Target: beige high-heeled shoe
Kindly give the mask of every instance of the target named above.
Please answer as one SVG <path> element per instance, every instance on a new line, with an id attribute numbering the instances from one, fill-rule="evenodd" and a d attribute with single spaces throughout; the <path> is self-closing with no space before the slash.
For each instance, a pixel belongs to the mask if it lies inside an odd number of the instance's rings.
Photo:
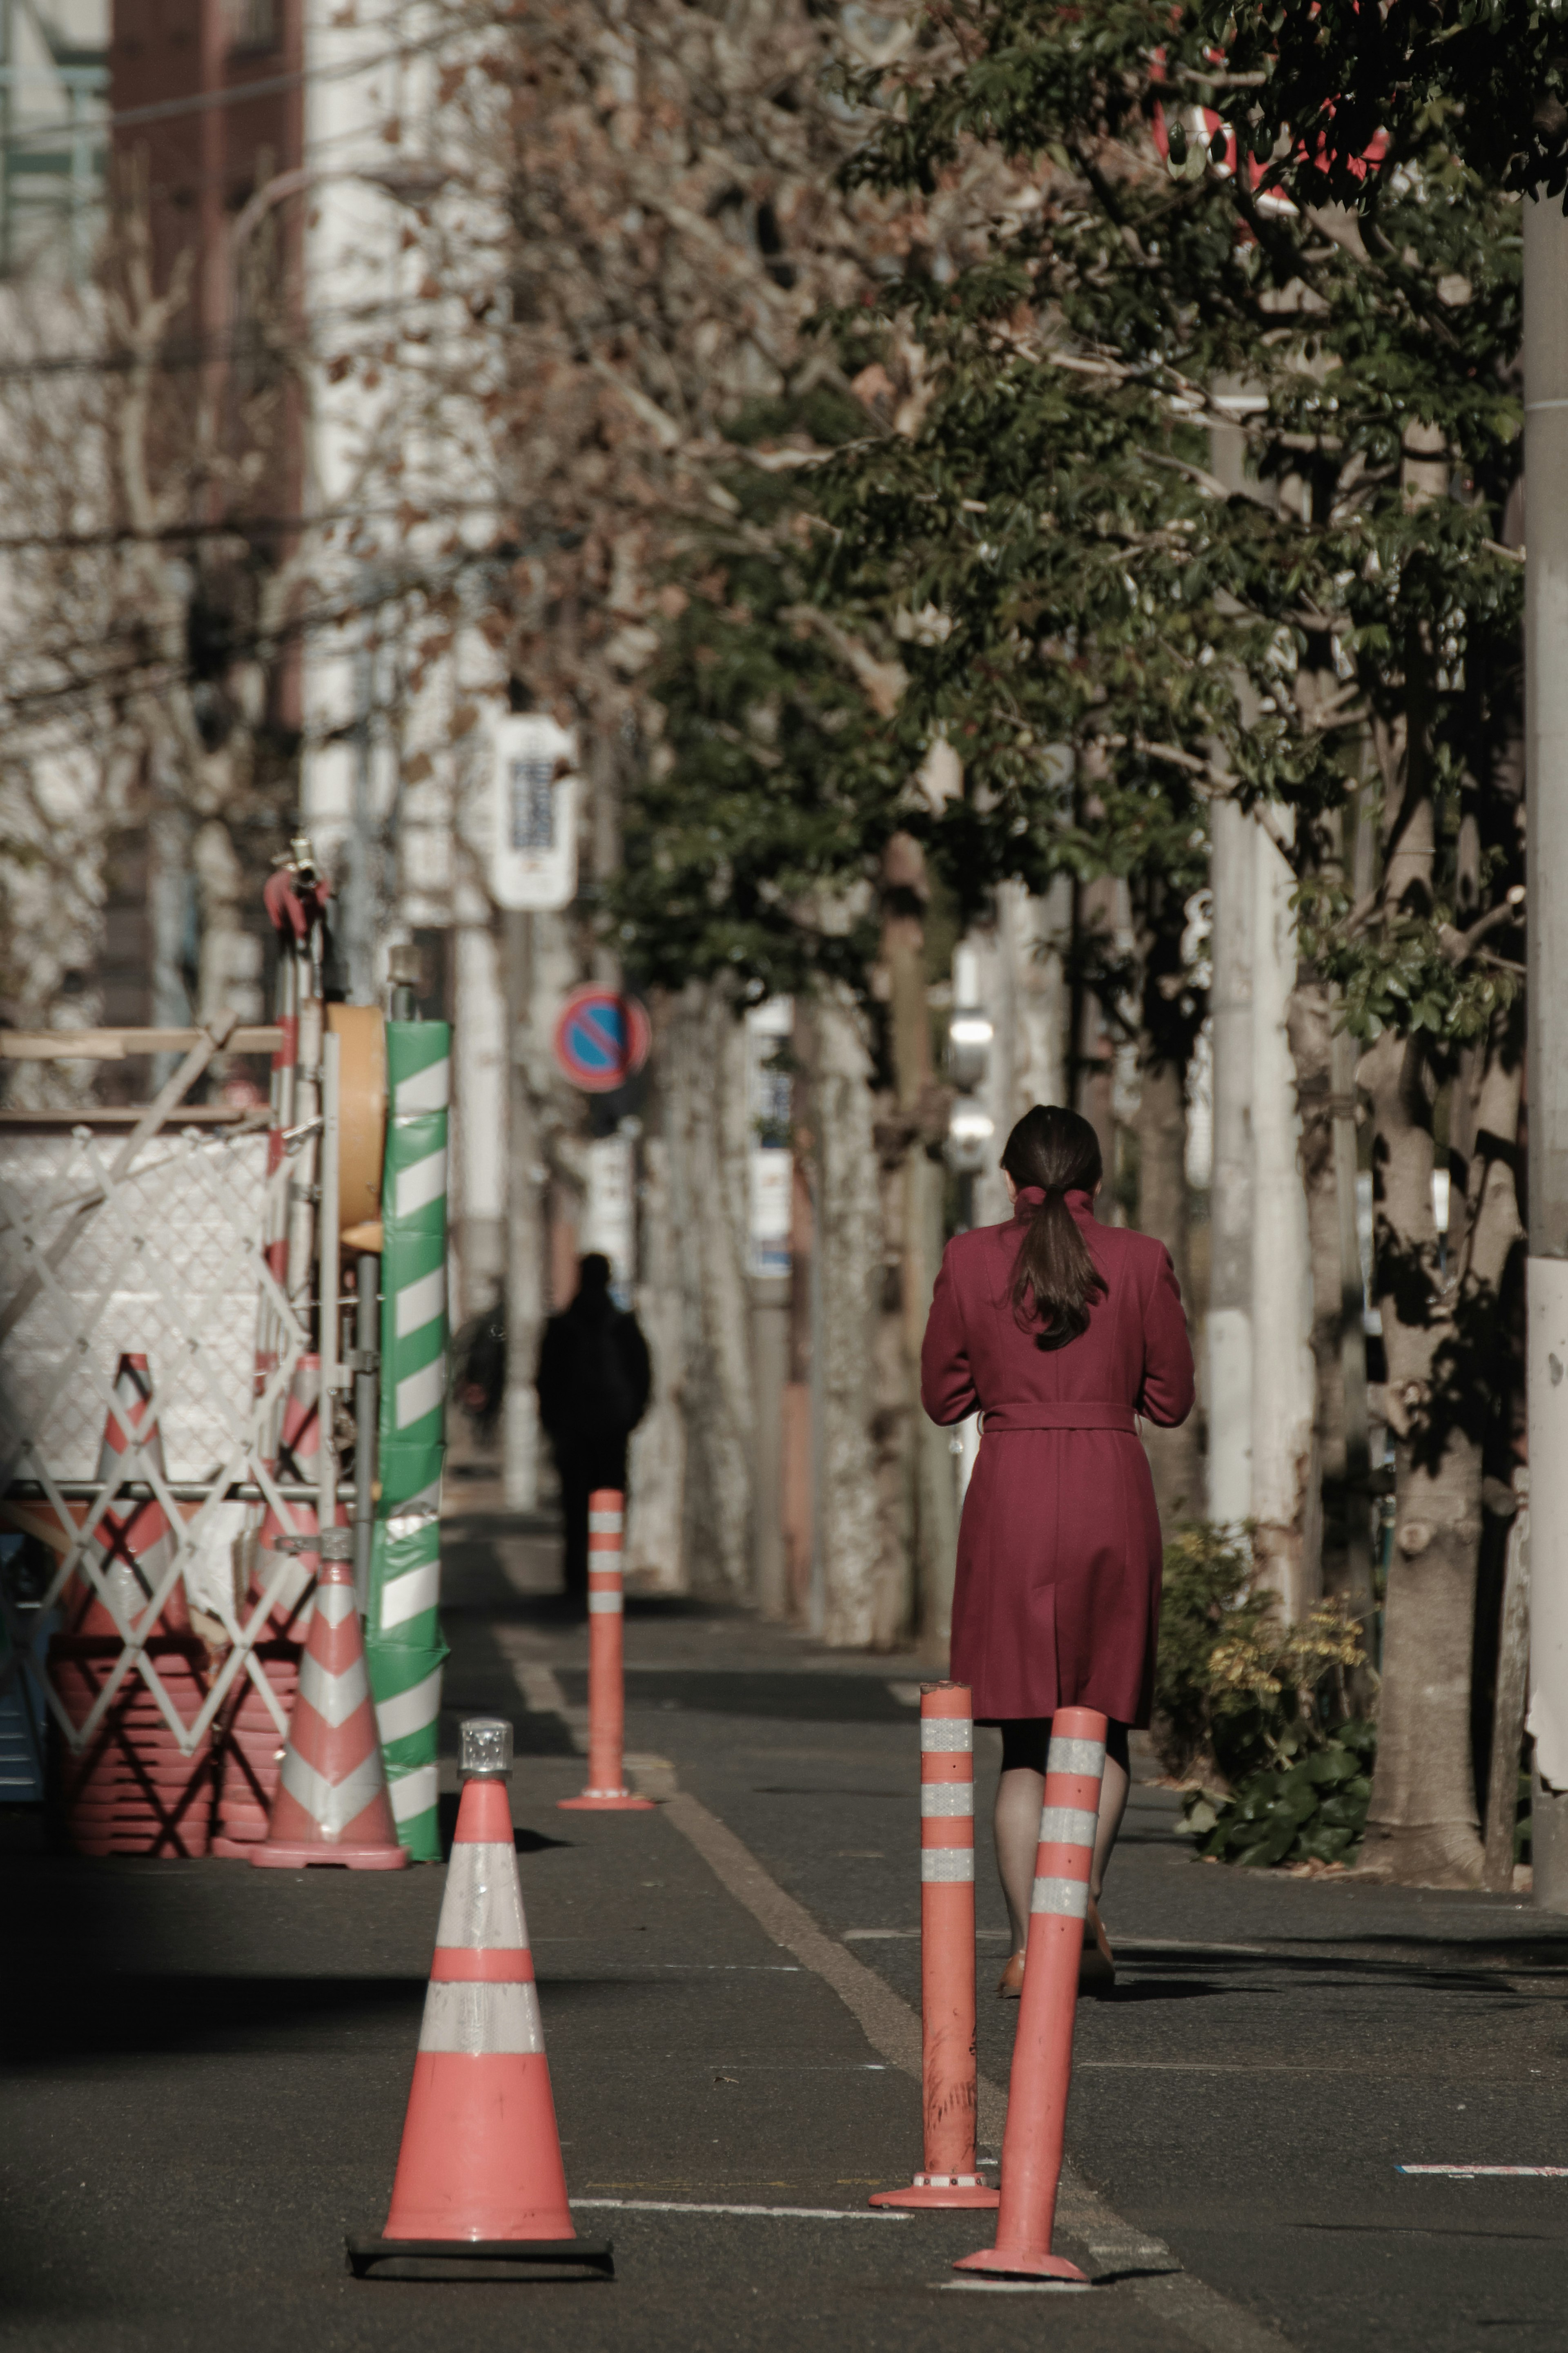
<path id="1" fill-rule="evenodd" d="M 1019 1950 L 1010 1956 L 996 1986 L 996 1992 L 999 1998 L 1016 2000 L 1021 1998 L 1025 1964 L 1025 1953 Z"/>
<path id="2" fill-rule="evenodd" d="M 1079 1993 L 1106 1991 L 1114 1986 L 1116 1974 L 1114 1955 L 1095 1902 L 1090 1898 L 1087 1910 L 1084 1944 L 1080 1959 L 1079 1988 Z"/>
<path id="3" fill-rule="evenodd" d="M 1079 1993 L 1100 1993 L 1113 1988 L 1116 1975 L 1114 1955 L 1098 1909 L 1092 1900 L 1089 1903 L 1079 1968 Z M 1011 1954 L 995 1988 L 998 1998 L 1016 2000 L 1021 1998 L 1026 1955 L 1021 1951 Z"/>

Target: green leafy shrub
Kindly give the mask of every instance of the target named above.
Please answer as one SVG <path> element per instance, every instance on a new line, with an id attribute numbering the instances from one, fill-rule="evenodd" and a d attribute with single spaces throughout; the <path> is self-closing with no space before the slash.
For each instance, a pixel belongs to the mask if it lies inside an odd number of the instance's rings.
<path id="1" fill-rule="evenodd" d="M 1256 1588 L 1251 1532 L 1194 1522 L 1180 1529 L 1166 1548 L 1154 1736 L 1158 1752 L 1172 1775 L 1230 1785 L 1188 1790 L 1182 1828 L 1215 1859 L 1260 1865 L 1314 1859 L 1326 1863 L 1350 1857 L 1363 1837 L 1376 1742 L 1375 1726 L 1347 1716 L 1344 1675 L 1365 1663 L 1358 1625 L 1341 1602 L 1325 1600 L 1297 1624 L 1281 1623 L 1274 1593 Z"/>
<path id="2" fill-rule="evenodd" d="M 1200 1840 L 1203 1855 L 1248 1866 L 1268 1866 L 1298 1861 L 1352 1862 L 1363 1833 L 1376 1746 L 1375 1726 L 1351 1720 L 1314 1742 L 1310 1726 L 1294 1723 L 1279 1736 L 1276 1763 L 1242 1778 L 1227 1799 L 1205 1791 L 1190 1791 L 1184 1802 L 1183 1830 Z"/>
<path id="3" fill-rule="evenodd" d="M 1268 1613 L 1272 1597 L 1253 1590 L 1254 1560 L 1250 1532 L 1201 1521 L 1181 1525 L 1165 1547 L 1152 1736 L 1160 1759 L 1171 1776 L 1183 1779 L 1195 1771 L 1233 1774 L 1221 1754 L 1245 1770 L 1257 1733 L 1227 1694 L 1224 1707 L 1217 1710 L 1210 1662 L 1216 1648 L 1237 1635 L 1254 1636 Z"/>

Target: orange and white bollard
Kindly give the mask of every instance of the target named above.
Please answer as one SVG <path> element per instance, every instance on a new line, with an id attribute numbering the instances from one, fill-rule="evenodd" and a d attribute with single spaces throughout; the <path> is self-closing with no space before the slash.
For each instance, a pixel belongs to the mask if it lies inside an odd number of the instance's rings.
<path id="1" fill-rule="evenodd" d="M 589 1757 L 587 1788 L 577 1797 L 557 1801 L 563 1810 L 652 1810 L 653 1801 L 633 1794 L 624 1782 L 624 1601 L 622 1560 L 625 1496 L 619 1490 L 595 1490 L 590 1494 L 588 1546 L 589 1676 Z"/>
<path id="2" fill-rule="evenodd" d="M 1002 2187 L 995 2245 L 956 2262 L 953 2268 L 1020 2278 L 1052 2278 L 1088 2284 L 1081 2271 L 1049 2252 L 1063 2154 L 1079 1968 L 1104 1765 L 1107 1718 L 1094 1710 L 1059 1708 L 1053 1722 L 1002 2158 Z"/>
<path id="3" fill-rule="evenodd" d="M 921 2004 L 924 2168 L 907 2189 L 874 2193 L 870 2205 L 898 2208 L 995 2208 L 1000 2194 L 978 2173 L 976 2155 L 976 1990 L 972 1691 L 967 1684 L 944 1683 L 922 1687 L 921 1725 Z"/>

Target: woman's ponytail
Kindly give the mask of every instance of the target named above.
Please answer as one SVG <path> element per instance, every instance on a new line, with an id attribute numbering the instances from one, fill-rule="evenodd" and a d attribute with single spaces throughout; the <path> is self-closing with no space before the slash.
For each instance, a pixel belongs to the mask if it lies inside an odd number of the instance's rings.
<path id="1" fill-rule="evenodd" d="M 1100 1181 L 1103 1166 L 1098 1139 L 1087 1120 L 1060 1107 L 1037 1105 L 1019 1121 L 1010 1135 L 1001 1163 L 1018 1191 L 1043 1189 L 1045 1198 L 1029 1220 L 1018 1250 L 1010 1290 L 1015 1315 L 1021 1326 L 1037 1329 L 1037 1345 L 1048 1352 L 1064 1346 L 1087 1330 L 1091 1303 L 1107 1290 L 1064 1197 L 1070 1191 L 1092 1192 Z"/>

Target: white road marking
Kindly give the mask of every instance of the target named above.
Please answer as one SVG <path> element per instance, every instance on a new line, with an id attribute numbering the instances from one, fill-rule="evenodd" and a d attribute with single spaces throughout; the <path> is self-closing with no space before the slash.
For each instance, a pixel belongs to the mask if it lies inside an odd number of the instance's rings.
<path id="1" fill-rule="evenodd" d="M 571 2199 L 570 2203 L 574 2211 L 592 2209 L 752 2217 L 858 2221 L 907 2221 L 912 2218 L 907 2213 L 879 2210 L 840 2210 L 620 2199 Z"/>

